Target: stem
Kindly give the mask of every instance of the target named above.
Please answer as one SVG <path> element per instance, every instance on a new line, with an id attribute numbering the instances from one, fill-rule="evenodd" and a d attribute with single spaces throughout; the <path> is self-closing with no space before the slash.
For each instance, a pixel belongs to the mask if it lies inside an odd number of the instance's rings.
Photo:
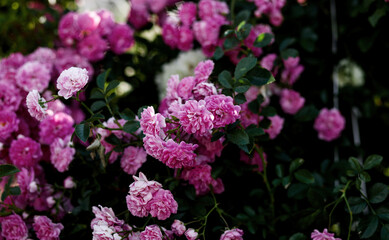
<path id="1" fill-rule="evenodd" d="M 233 23 L 235 19 L 234 8 L 235 10 L 235 4 L 236 0 L 232 0 L 231 2 L 231 6 L 230 10 L 231 14 L 231 19 Z"/>

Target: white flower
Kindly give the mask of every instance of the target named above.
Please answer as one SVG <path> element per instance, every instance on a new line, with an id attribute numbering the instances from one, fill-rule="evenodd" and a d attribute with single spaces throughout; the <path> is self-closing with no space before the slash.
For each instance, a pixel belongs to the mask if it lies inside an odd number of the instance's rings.
<path id="1" fill-rule="evenodd" d="M 364 79 L 364 72 L 362 68 L 354 62 L 348 59 L 343 59 L 339 62 L 338 66 L 335 69 L 335 74 L 337 75 L 339 83 L 339 87 L 343 87 L 347 85 L 355 87 L 358 87 L 363 85 L 365 80 Z"/>
<path id="2" fill-rule="evenodd" d="M 80 1 L 76 1 L 78 8 L 78 12 L 82 13 L 84 12 L 91 11 L 95 11 L 103 9 L 105 9 L 111 12 L 114 16 L 116 22 L 121 23 L 125 23 L 128 17 L 128 14 L 130 10 L 130 5 L 128 0 L 78 0 Z"/>

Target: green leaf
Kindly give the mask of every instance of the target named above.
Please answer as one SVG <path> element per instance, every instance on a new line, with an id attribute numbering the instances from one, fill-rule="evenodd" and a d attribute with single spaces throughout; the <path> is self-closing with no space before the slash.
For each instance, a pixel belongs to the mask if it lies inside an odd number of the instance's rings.
<path id="1" fill-rule="evenodd" d="M 235 47 L 240 43 L 238 39 L 234 36 L 232 37 L 230 37 L 226 38 L 223 44 L 224 48 L 227 50 Z"/>
<path id="2" fill-rule="evenodd" d="M 235 104 L 239 104 L 237 105 L 245 103 L 247 101 L 245 95 L 242 93 L 240 93 L 236 95 L 234 99 L 235 100 Z"/>
<path id="3" fill-rule="evenodd" d="M 251 87 L 248 85 L 241 85 L 243 86 L 238 86 L 233 89 L 238 93 L 244 93 Z"/>
<path id="4" fill-rule="evenodd" d="M 252 13 L 248 10 L 242 10 L 244 11 L 240 11 L 236 16 L 235 19 L 234 24 L 239 24 L 244 21 L 248 21 L 249 18 L 251 14 Z"/>
<path id="5" fill-rule="evenodd" d="M 310 184 L 314 183 L 315 182 L 314 175 L 313 177 L 312 173 L 305 169 L 298 169 L 294 174 L 294 175 L 296 178 L 298 180 L 303 183 Z"/>
<path id="6" fill-rule="evenodd" d="M 104 119 L 105 119 L 105 116 L 99 112 L 95 114 L 90 117 L 89 119 L 85 120 L 85 121 L 89 122 L 93 122 L 97 120 Z"/>
<path id="7" fill-rule="evenodd" d="M 247 215 L 252 217 L 256 215 L 255 210 L 251 207 L 246 205 L 246 206 L 243 207 L 245 212 L 247 213 Z"/>
<path id="8" fill-rule="evenodd" d="M 145 109 L 149 108 L 147 107 L 149 106 L 143 106 L 139 108 L 137 114 L 138 118 L 141 119 L 141 114 L 144 110 Z"/>
<path id="9" fill-rule="evenodd" d="M 359 176 L 359 177 L 362 181 L 369 182 L 371 181 L 371 177 L 370 176 L 367 172 L 364 171 L 360 173 Z"/>
<path id="10" fill-rule="evenodd" d="M 307 239 L 305 235 L 302 233 L 296 233 L 290 237 L 289 240 L 305 240 Z"/>
<path id="11" fill-rule="evenodd" d="M 381 231 L 381 240 L 389 240 L 389 224 L 386 224 L 382 226 Z"/>
<path id="12" fill-rule="evenodd" d="M 133 120 L 135 119 L 135 115 L 136 116 L 134 112 L 128 108 L 125 109 L 119 114 L 121 118 L 128 121 Z"/>
<path id="13" fill-rule="evenodd" d="M 353 214 L 358 214 L 363 212 L 363 211 L 367 206 L 367 202 L 359 197 L 352 197 L 348 198 L 348 203 L 349 201 L 350 208 Z"/>
<path id="14" fill-rule="evenodd" d="M 379 163 L 380 165 L 383 159 L 383 157 L 379 155 L 370 155 L 366 160 L 364 163 L 364 170 L 367 170 L 379 165 Z"/>
<path id="15" fill-rule="evenodd" d="M 314 105 L 309 105 L 307 106 L 306 106 L 301 109 L 294 115 L 294 119 L 301 122 L 306 122 L 314 120 L 317 116 L 319 112 Z"/>
<path id="16" fill-rule="evenodd" d="M 235 69 L 234 76 L 237 80 L 238 79 L 242 78 L 245 74 L 256 66 L 257 60 L 255 57 L 246 57 L 242 59 L 241 59 L 237 65 Z"/>
<path id="17" fill-rule="evenodd" d="M 301 183 L 295 183 L 297 184 L 292 184 L 289 188 L 287 192 L 287 196 L 290 198 L 301 199 L 305 198 L 307 190 L 308 190 L 308 185 Z"/>
<path id="18" fill-rule="evenodd" d="M 243 40 L 247 38 L 249 36 L 252 26 L 251 24 L 247 23 L 244 21 L 242 21 L 241 24 L 239 24 L 236 32 L 237 38 L 242 41 Z"/>
<path id="19" fill-rule="evenodd" d="M 98 101 L 97 101 L 92 104 L 90 108 L 93 112 L 95 112 L 106 106 L 106 102 L 104 101 L 100 101 L 102 100 Z"/>
<path id="20" fill-rule="evenodd" d="M 281 43 L 279 47 L 280 52 L 281 51 L 285 49 L 289 46 L 295 42 L 296 42 L 296 39 L 294 38 L 288 38 L 284 39 Z"/>
<path id="21" fill-rule="evenodd" d="M 259 34 L 254 43 L 254 46 L 260 48 L 264 47 L 270 44 L 274 37 L 273 34 L 269 33 L 263 33 Z"/>
<path id="22" fill-rule="evenodd" d="M 218 60 L 223 57 L 224 53 L 224 52 L 221 47 L 217 47 L 214 53 L 213 58 L 216 60 Z"/>
<path id="23" fill-rule="evenodd" d="M 113 89 L 117 87 L 120 83 L 120 81 L 116 80 L 112 80 L 114 81 L 111 81 L 108 85 L 106 89 L 106 92 L 108 92 Z"/>
<path id="24" fill-rule="evenodd" d="M 386 184 L 380 183 L 375 183 L 369 190 L 369 201 L 372 203 L 379 203 L 384 201 L 387 197 L 389 193 L 388 187 Z"/>
<path id="25" fill-rule="evenodd" d="M 389 222 L 389 209 L 387 208 L 382 207 L 380 208 L 375 212 L 377 212 L 377 216 L 381 219 L 385 221 Z"/>
<path id="26" fill-rule="evenodd" d="M 97 88 L 93 88 L 95 89 L 92 89 L 90 97 L 90 99 L 104 99 L 104 95 L 101 91 L 101 90 Z"/>
<path id="27" fill-rule="evenodd" d="M 266 106 L 268 107 L 265 107 L 261 110 L 260 115 L 268 117 L 275 116 L 276 114 L 276 110 L 275 108 L 271 106 Z"/>
<path id="28" fill-rule="evenodd" d="M 305 161 L 301 158 L 296 158 L 298 159 L 293 160 L 290 165 L 289 170 L 290 175 L 292 173 L 300 167 L 304 162 Z"/>
<path id="29" fill-rule="evenodd" d="M 259 128 L 255 125 L 251 125 L 245 129 L 246 133 L 251 137 L 255 137 L 260 136 L 265 134 L 264 130 L 261 128 Z"/>
<path id="30" fill-rule="evenodd" d="M 135 120 L 131 121 L 127 121 L 124 125 L 123 128 L 123 131 L 128 133 L 132 133 L 136 131 L 140 128 L 140 125 L 139 121 L 134 121 Z"/>
<path id="31" fill-rule="evenodd" d="M 362 168 L 360 164 L 358 159 L 354 157 L 350 157 L 348 160 L 349 163 L 352 169 L 359 173 L 360 172 L 362 171 Z"/>
<path id="32" fill-rule="evenodd" d="M 379 221 L 377 216 L 371 216 L 373 217 L 369 218 L 369 223 L 367 227 L 364 231 L 361 237 L 362 239 L 366 238 L 370 238 L 375 232 L 377 229 Z"/>
<path id="33" fill-rule="evenodd" d="M 20 171 L 16 166 L 9 164 L 4 164 L 0 165 L 0 177 L 8 176 L 14 174 L 18 172 L 20 172 Z"/>
<path id="34" fill-rule="evenodd" d="M 82 123 L 75 126 L 75 131 L 76 135 L 81 141 L 86 142 L 89 136 L 90 131 L 90 127 L 88 123 Z"/>
<path id="35" fill-rule="evenodd" d="M 107 69 L 106 71 L 98 75 L 97 78 L 96 83 L 97 81 L 97 86 L 104 91 L 105 89 L 105 83 L 109 75 L 111 69 Z"/>
<path id="36" fill-rule="evenodd" d="M 9 190 L 9 194 L 12 195 L 17 196 L 15 195 L 20 195 L 21 193 L 21 191 L 19 187 L 11 187 Z"/>
<path id="37" fill-rule="evenodd" d="M 271 73 L 271 72 L 266 69 L 258 67 L 256 67 L 247 73 L 246 77 L 252 84 L 257 86 L 260 87 L 264 85 L 269 84 L 275 81 L 275 79 Z"/>
<path id="38" fill-rule="evenodd" d="M 275 169 L 277 177 L 282 178 L 284 175 L 284 169 L 283 165 L 279 164 L 278 163 L 275 167 Z"/>
<path id="39" fill-rule="evenodd" d="M 299 43 L 305 50 L 309 52 L 313 52 L 315 48 L 315 44 L 318 39 L 318 37 L 317 35 L 311 28 L 307 27 L 301 31 L 301 35 Z"/>
<path id="40" fill-rule="evenodd" d="M 385 8 L 377 8 L 377 9 L 368 19 L 371 25 L 374 27 L 376 26 L 381 17 L 385 16 L 386 10 Z"/>
<path id="41" fill-rule="evenodd" d="M 247 134 L 244 130 L 237 128 L 236 128 L 232 130 L 233 131 L 227 133 L 227 139 L 231 142 L 237 145 L 244 145 L 249 144 L 249 138 Z"/>
<path id="42" fill-rule="evenodd" d="M 282 51 L 281 52 L 281 57 L 284 59 L 289 59 L 287 58 L 292 57 L 294 58 L 298 56 L 299 54 L 297 50 L 292 48 L 287 48 L 289 49 L 286 49 Z"/>
<path id="43" fill-rule="evenodd" d="M 230 89 L 232 89 L 233 82 L 232 80 L 231 73 L 229 71 L 225 70 L 221 72 L 218 76 L 218 80 L 221 85 L 225 88 Z"/>

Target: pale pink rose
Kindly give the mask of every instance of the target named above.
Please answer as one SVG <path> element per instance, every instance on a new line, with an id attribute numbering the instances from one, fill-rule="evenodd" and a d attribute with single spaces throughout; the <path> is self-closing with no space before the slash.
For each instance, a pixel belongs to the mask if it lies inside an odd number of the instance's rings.
<path id="1" fill-rule="evenodd" d="M 63 172 L 68 170 L 69 165 L 73 160 L 75 153 L 75 149 L 69 146 L 70 144 L 69 140 L 68 139 L 56 138 L 50 146 L 50 154 L 51 152 L 50 158 L 51 162 L 56 169 L 60 172 Z"/>
<path id="2" fill-rule="evenodd" d="M 192 91 L 196 83 L 195 78 L 191 76 L 190 76 L 182 79 L 178 85 L 177 90 L 178 95 L 185 100 L 192 98 L 193 94 Z"/>
<path id="3" fill-rule="evenodd" d="M 0 140 L 5 140 L 9 137 L 10 137 L 12 133 L 18 131 L 19 127 L 19 122 L 20 122 L 17 116 L 14 112 L 8 111 L 0 111 Z"/>
<path id="4" fill-rule="evenodd" d="M 327 229 L 325 228 L 322 233 L 315 229 L 314 232 L 311 233 L 311 236 L 312 240 L 342 240 L 339 238 L 335 238 L 334 236 L 335 234 L 333 233 L 329 233 Z"/>
<path id="5" fill-rule="evenodd" d="M 197 85 L 198 84 L 202 82 L 206 82 L 211 74 L 214 68 L 214 62 L 211 60 L 207 60 L 199 62 L 194 71 Z"/>
<path id="6" fill-rule="evenodd" d="M 168 21 L 166 21 L 162 28 L 162 37 L 166 45 L 170 46 L 172 49 L 176 47 L 178 43 L 180 32 L 179 34 L 179 30 L 176 24 Z"/>
<path id="7" fill-rule="evenodd" d="M 268 129 L 265 129 L 264 131 L 269 134 L 269 138 L 272 139 L 276 138 L 279 134 L 281 131 L 283 127 L 284 121 L 284 119 L 277 115 L 273 116 L 268 118 L 271 122 L 271 123 Z"/>
<path id="8" fill-rule="evenodd" d="M 91 227 L 93 230 L 93 226 L 97 224 L 98 224 L 99 221 L 103 221 L 105 222 L 110 226 L 117 225 L 122 226 L 124 223 L 124 221 L 117 218 L 115 214 L 112 209 L 113 208 L 102 207 L 100 204 L 98 207 L 94 206 L 92 208 L 93 214 L 94 212 L 95 217 L 91 222 Z"/>
<path id="9" fill-rule="evenodd" d="M 211 175 L 211 170 L 212 170 L 211 166 L 206 164 L 201 164 L 203 165 L 198 165 L 192 168 L 185 168 L 182 172 L 181 177 L 185 180 L 189 181 L 189 185 L 190 184 L 194 186 L 196 191 L 196 195 L 203 195 L 209 192 L 210 190 L 209 185 L 218 186 L 218 187 L 222 187 L 220 180 L 214 180 Z"/>
<path id="10" fill-rule="evenodd" d="M 164 148 L 164 143 L 165 143 L 159 136 L 149 135 L 151 134 L 146 134 L 146 135 L 143 139 L 144 147 L 146 151 L 146 153 L 155 158 L 158 159 L 162 156 Z"/>
<path id="11" fill-rule="evenodd" d="M 173 196 L 171 192 L 168 190 L 159 189 L 158 191 L 153 194 L 153 198 L 148 202 L 146 206 L 150 213 L 152 217 L 157 217 L 158 220 L 164 220 L 170 217 L 170 215 L 177 212 L 178 205 Z"/>
<path id="12" fill-rule="evenodd" d="M 97 221 L 97 223 L 93 225 L 92 230 L 93 228 L 92 236 L 92 240 L 119 240 L 123 238 L 117 233 L 115 228 L 113 227 L 115 226 L 110 226 L 107 222 L 103 221 Z"/>
<path id="13" fill-rule="evenodd" d="M 216 46 L 218 42 L 219 37 L 220 25 L 212 19 L 209 19 L 205 20 L 197 21 L 192 25 L 194 34 L 196 39 L 201 45 L 203 47 Z"/>
<path id="14" fill-rule="evenodd" d="M 215 95 L 217 94 L 217 90 L 214 84 L 212 83 L 202 82 L 198 84 L 193 88 L 193 94 L 195 98 L 195 100 L 201 100 L 208 96 Z"/>
<path id="15" fill-rule="evenodd" d="M 22 195 L 24 194 L 28 194 L 32 189 L 30 189 L 30 186 L 34 184 L 31 183 L 35 182 L 35 174 L 33 170 L 33 168 L 27 169 L 23 167 L 22 167 L 18 173 L 16 174 L 17 176 L 17 182 L 21 191 Z"/>
<path id="16" fill-rule="evenodd" d="M 199 9 L 199 15 L 201 19 L 214 18 L 223 14 L 224 15 L 228 14 L 229 13 L 229 9 L 228 5 L 224 2 L 222 2 L 214 0 L 201 0 L 198 5 Z"/>
<path id="17" fill-rule="evenodd" d="M 196 240 L 196 239 L 198 236 L 198 234 L 193 228 L 189 228 L 185 233 L 186 238 L 189 240 Z"/>
<path id="18" fill-rule="evenodd" d="M 42 92 L 48 87 L 51 77 L 50 71 L 46 67 L 46 66 L 37 61 L 31 61 L 26 63 L 18 69 L 15 76 L 17 85 L 22 89 L 27 92 L 31 91 L 35 89 L 40 92 Z"/>
<path id="19" fill-rule="evenodd" d="M 322 140 L 329 141 L 331 141 L 339 137 L 341 133 L 345 126 L 345 120 L 344 118 L 339 111 L 339 110 L 334 108 L 332 109 L 323 108 L 315 120 L 314 125 L 314 129 L 318 131 L 318 138 Z"/>
<path id="20" fill-rule="evenodd" d="M 64 181 L 63 185 L 65 189 L 71 189 L 75 187 L 76 185 L 72 177 L 70 176 L 68 176 Z"/>
<path id="21" fill-rule="evenodd" d="M 53 223 L 48 217 L 44 216 L 40 216 L 36 215 L 34 218 L 33 229 L 34 229 L 37 236 L 40 240 L 54 240 L 59 239 L 60 232 L 64 228 L 62 224 L 60 223 Z"/>
<path id="22" fill-rule="evenodd" d="M 146 217 L 149 213 L 146 208 L 146 203 L 142 198 L 134 196 L 135 195 L 127 195 L 126 197 L 126 201 L 127 207 L 130 212 L 133 216 L 142 217 Z"/>
<path id="23" fill-rule="evenodd" d="M 176 218 L 171 226 L 172 231 L 178 236 L 180 236 L 184 234 L 186 230 L 186 228 L 183 222 L 177 219 Z"/>
<path id="24" fill-rule="evenodd" d="M 99 15 L 95 12 L 93 11 L 87 11 L 89 12 L 84 12 L 80 14 L 79 13 L 77 19 L 76 17 L 77 35 L 78 39 L 82 40 L 84 38 L 90 35 L 96 31 L 100 23 L 101 19 Z"/>
<path id="25" fill-rule="evenodd" d="M 45 119 L 41 121 L 39 125 L 40 131 L 39 130 L 40 142 L 43 144 L 51 144 L 56 138 L 60 138 L 64 139 L 69 136 L 74 132 L 74 122 L 73 118 L 69 115 L 63 112 L 59 112 L 45 118 Z"/>
<path id="26" fill-rule="evenodd" d="M 237 228 L 233 228 L 235 229 L 227 230 L 221 235 L 220 240 L 243 240 L 243 230 Z"/>
<path id="27" fill-rule="evenodd" d="M 143 148 L 139 147 L 130 146 L 126 148 L 125 149 L 122 156 L 120 165 L 124 172 L 125 172 L 132 175 L 135 174 L 142 165 L 147 159 L 147 154 Z"/>
<path id="28" fill-rule="evenodd" d="M 146 176 L 141 172 L 140 172 L 138 177 L 134 175 L 133 177 L 135 181 L 129 186 L 130 188 L 129 193 L 134 196 L 136 196 L 142 198 L 146 203 L 151 200 L 153 194 L 160 189 L 161 189 L 162 185 L 159 183 L 155 181 L 151 180 L 151 181 L 147 180 Z"/>
<path id="29" fill-rule="evenodd" d="M 76 38 L 77 38 L 77 22 L 78 14 L 74 12 L 70 12 L 66 14 L 61 18 L 61 19 L 58 26 L 58 33 L 61 40 L 66 46 L 70 46 L 74 43 Z"/>
<path id="30" fill-rule="evenodd" d="M 215 95 L 209 96 L 204 99 L 206 103 L 206 107 L 208 111 L 209 111 L 213 114 L 214 118 L 213 123 L 215 128 L 223 127 L 229 124 L 233 123 L 238 119 L 240 118 L 240 114 L 241 107 L 237 105 L 234 105 L 233 100 L 230 96 L 226 96 L 222 94 L 218 94 L 220 95 Z"/>
<path id="31" fill-rule="evenodd" d="M 140 240 L 161 240 L 163 239 L 163 235 L 159 227 L 160 226 L 154 225 L 148 225 L 150 226 L 146 226 L 145 230 L 140 233 Z"/>
<path id="32" fill-rule="evenodd" d="M 115 24 L 115 22 L 112 14 L 110 11 L 103 9 L 102 9 L 97 12 L 97 13 L 101 19 L 97 29 L 98 33 L 102 36 L 106 36 L 110 34 Z"/>
<path id="33" fill-rule="evenodd" d="M 269 54 L 265 56 L 264 56 L 261 61 L 260 64 L 261 66 L 269 71 L 273 71 L 272 70 L 274 66 L 274 61 L 276 60 L 277 56 L 276 54 Z"/>
<path id="34" fill-rule="evenodd" d="M 143 110 L 141 114 L 140 124 L 141 128 L 144 133 L 144 134 L 148 134 L 154 136 L 158 136 L 163 137 L 165 136 L 163 130 L 166 126 L 165 117 L 164 117 L 159 113 L 155 113 L 154 107 L 150 106 Z"/>
<path id="35" fill-rule="evenodd" d="M 164 143 L 164 147 L 162 156 L 161 156 L 160 160 L 169 167 L 172 168 L 176 168 L 189 167 L 194 165 L 195 163 L 195 159 L 196 155 L 194 152 L 198 145 L 196 144 L 185 143 L 184 141 L 181 141 L 180 144 L 177 143 L 171 139 L 168 140 L 168 141 Z"/>
<path id="36" fill-rule="evenodd" d="M 1 217 L 0 219 L 2 231 L 1 232 L 1 236 L 5 238 L 7 240 L 23 240 L 27 239 L 28 235 L 28 231 L 27 227 L 25 223 L 20 216 L 14 213 L 6 217 Z"/>
<path id="37" fill-rule="evenodd" d="M 72 67 L 68 69 L 63 71 L 58 78 L 57 83 L 57 88 L 59 89 L 58 96 L 62 96 L 66 99 L 70 98 L 71 97 L 77 92 L 81 90 L 88 82 L 89 77 L 88 76 L 88 71 L 85 69 L 80 68 L 76 67 Z"/>
<path id="38" fill-rule="evenodd" d="M 26 103 L 28 111 L 32 117 L 36 118 L 39 122 L 46 118 L 47 114 L 47 112 L 46 111 L 48 107 L 45 98 L 41 97 L 38 91 L 37 90 L 33 90 L 28 93 L 28 94 L 26 98 Z"/>
<path id="39" fill-rule="evenodd" d="M 0 79 L 0 111 L 4 110 L 13 112 L 18 110 L 22 97 L 18 88 L 13 84 L 8 83 L 7 81 L 1 80 Z M 1 79 L 1 75 L 0 78 Z"/>
<path id="40" fill-rule="evenodd" d="M 292 114 L 296 114 L 303 106 L 305 102 L 305 98 L 301 97 L 300 93 L 297 92 L 291 89 L 284 89 L 281 91 L 280 102 L 281 107 L 285 113 Z"/>
<path id="41" fill-rule="evenodd" d="M 150 16 L 146 3 L 146 0 L 130 0 L 131 4 L 128 20 L 136 29 L 140 29 L 141 28 L 148 23 Z"/>

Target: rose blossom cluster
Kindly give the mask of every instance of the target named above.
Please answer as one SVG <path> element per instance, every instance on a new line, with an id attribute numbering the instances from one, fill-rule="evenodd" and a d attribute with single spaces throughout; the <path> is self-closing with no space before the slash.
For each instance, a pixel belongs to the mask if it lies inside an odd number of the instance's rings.
<path id="1" fill-rule="evenodd" d="M 209 184 L 213 184 L 216 192 L 223 192 L 223 186 L 220 179 L 216 180 L 212 179 L 209 168 L 209 163 L 213 162 L 216 156 L 220 156 L 223 146 L 224 138 L 211 142 L 212 130 L 225 127 L 226 125 L 234 123 L 240 116 L 240 106 L 235 105 L 232 98 L 219 93 L 215 85 L 207 80 L 213 71 L 214 63 L 210 60 L 199 62 L 194 71 L 194 76 L 189 76 L 180 80 L 178 75 L 172 75 L 168 82 L 167 93 L 159 108 L 160 113 L 156 113 L 153 107 L 149 107 L 143 110 L 140 121 L 141 128 L 145 136 L 143 139 L 144 147 L 149 155 L 159 160 L 171 168 L 186 168 L 189 175 L 191 171 L 201 171 L 206 178 L 193 181 L 199 195 L 209 191 Z"/>
<path id="2" fill-rule="evenodd" d="M 25 221 L 18 214 L 12 213 L 12 214 L 4 217 L 0 217 L 1 227 L 1 237 L 6 239 L 13 240 L 21 240 L 28 239 L 28 229 Z M 60 223 L 53 223 L 48 217 L 44 216 L 40 216 L 36 215 L 33 219 L 33 223 L 32 226 L 35 233 L 38 239 L 50 239 L 54 240 L 59 238 L 60 233 L 64 226 Z"/>
<path id="3" fill-rule="evenodd" d="M 229 12 L 229 9 L 226 3 L 215 0 L 200 0 L 197 6 L 194 2 L 186 2 L 179 5 L 177 16 L 169 15 L 162 26 L 162 37 L 166 44 L 172 48 L 177 48 L 183 51 L 187 51 L 192 49 L 194 39 L 201 45 L 204 54 L 209 57 L 212 56 L 215 49 L 219 44 L 219 35 L 221 26 L 229 23 L 226 16 Z"/>
<path id="4" fill-rule="evenodd" d="M 164 220 L 170 217 L 171 214 L 177 213 L 178 205 L 174 198 L 172 194 L 169 190 L 164 190 L 161 184 L 155 181 L 149 181 L 144 174 L 140 171 L 139 177 L 133 176 L 135 181 L 129 186 L 129 193 L 126 198 L 127 206 L 132 215 L 139 217 L 144 217 L 150 214 L 153 217 L 155 217 L 159 220 Z"/>
<path id="5" fill-rule="evenodd" d="M 236 228 L 228 230 L 227 230 L 221 235 L 220 240 L 243 240 L 243 234 L 244 234 L 243 230 Z"/>
<path id="6" fill-rule="evenodd" d="M 262 15 L 267 15 L 271 24 L 275 26 L 279 26 L 283 22 L 283 18 L 282 13 L 281 11 L 285 4 L 286 4 L 286 0 L 246 0 L 252 3 L 253 1 L 257 8 L 255 12 L 255 16 L 258 18 L 262 17 Z"/>
<path id="7" fill-rule="evenodd" d="M 128 50 L 134 43 L 133 31 L 130 26 L 120 23 L 116 23 L 113 18 L 112 13 L 106 10 L 101 10 L 96 12 L 94 11 L 80 13 L 70 12 L 64 15 L 59 22 L 58 33 L 63 46 L 76 48 L 80 55 L 93 62 L 103 59 L 106 51 L 110 50 L 117 54 L 121 54 Z"/>

